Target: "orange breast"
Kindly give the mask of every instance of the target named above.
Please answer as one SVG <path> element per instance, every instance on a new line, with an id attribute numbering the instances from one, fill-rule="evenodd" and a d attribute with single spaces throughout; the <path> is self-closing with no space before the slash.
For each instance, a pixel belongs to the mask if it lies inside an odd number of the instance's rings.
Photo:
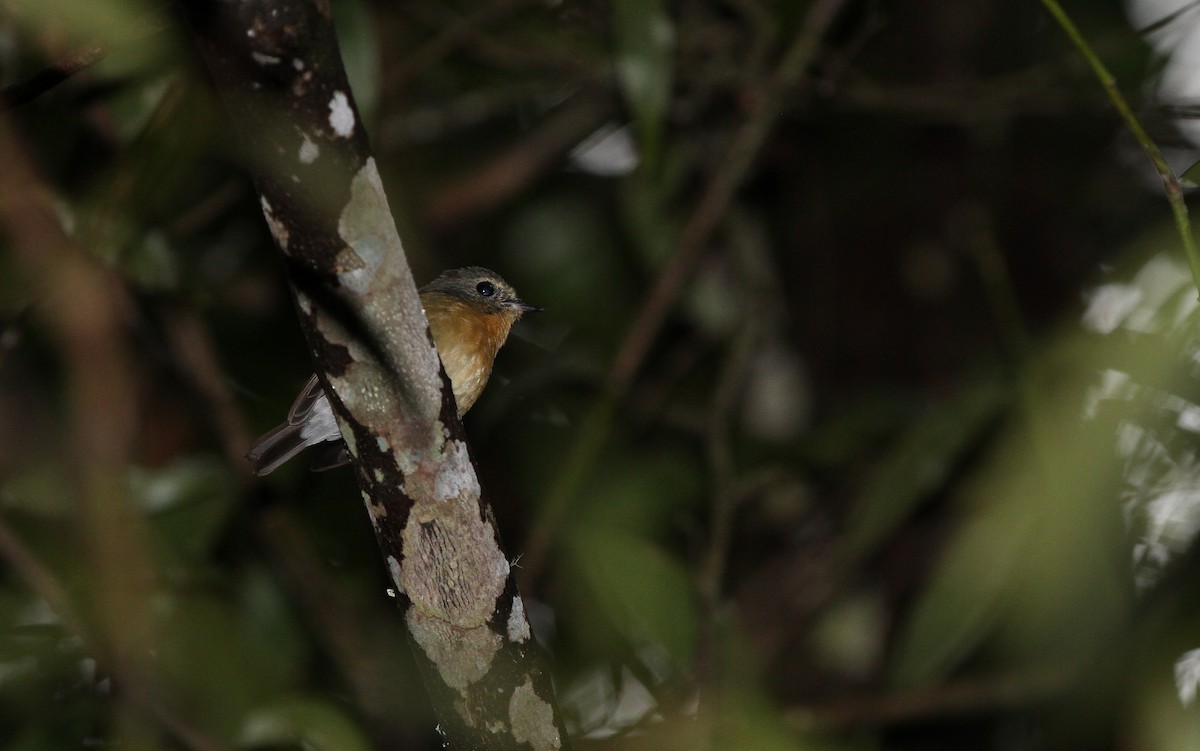
<path id="1" fill-rule="evenodd" d="M 495 356 L 507 336 L 511 323 L 503 315 L 481 313 L 460 300 L 435 293 L 428 293 L 422 297 L 432 334 L 443 364 L 451 382 L 460 415 L 465 414 L 480 396 L 490 376 Z"/>

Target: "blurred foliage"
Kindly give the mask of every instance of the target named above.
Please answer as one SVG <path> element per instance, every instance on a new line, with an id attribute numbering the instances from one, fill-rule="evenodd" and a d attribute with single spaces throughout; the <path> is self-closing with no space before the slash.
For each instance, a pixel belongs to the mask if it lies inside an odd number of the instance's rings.
<path id="1" fill-rule="evenodd" d="M 692 215 L 814 4 L 763 0 L 496 2 L 333 0 L 344 56 L 417 280 L 465 263 L 494 267 L 547 313 L 519 324 L 467 428 L 579 749 L 1181 749 L 1197 744 L 1200 492 L 1197 304 L 1159 186 L 1074 51 L 1036 3 L 847 0 L 770 133 L 699 257 L 627 393 L 609 392 L 614 359 Z M 112 52 L 7 117 L 40 170 L 63 230 L 110 276 L 136 381 L 136 440 L 126 466 L 108 467 L 130 525 L 96 525 L 76 442 L 88 430 L 71 390 L 99 374 L 73 371 L 46 311 L 66 293 L 17 259 L 12 226 L 0 236 L 0 748 L 28 751 L 65 748 L 432 749 L 440 745 L 358 494 L 348 471 L 311 474 L 301 461 L 259 481 L 240 457 L 252 437 L 278 421 L 311 368 L 248 173 L 186 34 L 166 7 L 132 0 L 28 0 L 0 3 L 0 84 L 13 84 L 93 43 Z M 1167 61 L 1110 0 L 1067 7 L 1164 146 L 1179 150 L 1180 170 L 1198 158 L 1150 91 Z"/>

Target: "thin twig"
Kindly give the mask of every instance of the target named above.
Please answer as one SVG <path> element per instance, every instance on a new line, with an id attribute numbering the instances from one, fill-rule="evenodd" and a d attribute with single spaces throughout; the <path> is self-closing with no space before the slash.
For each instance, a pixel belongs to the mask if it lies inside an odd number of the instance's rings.
<path id="1" fill-rule="evenodd" d="M 777 40 L 779 32 L 776 13 L 761 0 L 725 0 L 725 4 L 741 16 L 750 32 L 750 41 L 741 70 L 743 81 L 752 82 L 758 80 L 768 62 L 768 57 Z"/>
<path id="2" fill-rule="evenodd" d="M 446 24 L 439 34 L 410 53 L 390 70 L 384 89 L 384 97 L 389 98 L 410 84 L 418 74 L 430 68 L 433 63 L 445 57 L 453 51 L 477 39 L 481 29 L 501 21 L 507 16 L 525 7 L 535 5 L 534 0 L 495 0 L 462 17 L 457 17 L 449 10 L 444 11 L 440 18 Z"/>
<path id="3" fill-rule="evenodd" d="M 164 310 L 162 317 L 164 330 L 176 362 L 185 379 L 200 398 L 205 409 L 205 416 L 219 441 L 229 466 L 236 469 L 244 478 L 250 474 L 250 464 L 243 459 L 251 437 L 246 419 L 231 391 L 220 366 L 217 350 L 205 321 L 195 309 L 188 307 Z"/>
<path id="4" fill-rule="evenodd" d="M 730 434 L 734 407 L 747 375 L 754 351 L 760 339 L 762 323 L 752 311 L 746 310 L 747 314 L 739 328 L 713 395 L 705 445 L 712 483 L 712 502 L 709 539 L 699 575 L 699 590 L 706 606 L 712 611 L 717 608 L 725 578 L 726 563 L 733 532 L 733 519 L 739 497 L 736 488 Z"/>
<path id="5" fill-rule="evenodd" d="M 694 264 L 722 219 L 736 192 L 748 174 L 765 140 L 786 108 L 786 98 L 792 96 L 818 51 L 823 37 L 847 0 L 818 0 L 812 6 L 804 23 L 791 43 L 761 97 L 756 99 L 753 109 L 736 135 L 724 159 L 682 231 L 674 253 L 647 297 L 617 354 L 610 376 L 611 385 L 618 394 L 625 392 L 657 335 Z"/>
<path id="6" fill-rule="evenodd" d="M 541 176 L 570 149 L 612 115 L 615 105 L 608 97 L 585 96 L 577 98 L 549 117 L 539 127 L 488 164 L 466 176 L 455 180 L 441 189 L 426 208 L 425 216 L 430 223 L 437 226 L 452 226 L 467 217 L 497 205 Z"/>
<path id="7" fill-rule="evenodd" d="M 1156 144 L 1150 137 L 1134 114 L 1117 85 L 1114 77 L 1093 50 L 1074 23 L 1056 0 L 1040 0 L 1086 60 L 1132 135 L 1146 153 L 1160 176 L 1191 271 L 1193 281 L 1200 297 L 1200 252 L 1196 244 L 1179 180 Z"/>
<path id="8" fill-rule="evenodd" d="M 19 82 L 6 86 L 0 92 L 0 113 L 6 112 L 13 108 L 27 104 L 107 56 L 109 49 L 97 44 L 92 44 L 77 50 Z"/>
<path id="9" fill-rule="evenodd" d="M 962 241 L 979 274 L 998 334 L 1014 365 L 1018 367 L 1028 362 L 1032 349 L 1032 341 L 1025 318 L 1015 294 L 1012 280 L 1004 253 L 998 242 L 990 213 L 982 202 L 970 202 L 959 208 L 954 217 L 962 234 Z"/>
<path id="10" fill-rule="evenodd" d="M 0 559 L 4 560 L 21 578 L 35 594 L 41 597 L 67 630 L 82 637 L 86 633 L 83 627 L 83 623 L 72 604 L 66 590 L 54 575 L 25 545 L 4 520 L 0 518 Z"/>
<path id="11" fill-rule="evenodd" d="M 1067 670 L 1050 668 L 1023 674 L 988 677 L 890 695 L 849 699 L 827 705 L 793 709 L 784 714 L 788 724 L 804 732 L 826 732 L 926 720 L 984 712 L 993 712 L 1031 706 L 1052 700 L 1068 689 L 1074 676 Z"/>
<path id="12" fill-rule="evenodd" d="M 142 16 L 134 27 L 109 46 L 93 43 L 82 47 L 22 80 L 0 89 L 0 114 L 31 102 L 80 72 L 96 64 L 115 50 L 158 33 L 168 27 L 169 15 L 161 10 L 154 10 Z"/>
<path id="13" fill-rule="evenodd" d="M 209 226 L 245 197 L 246 189 L 241 181 L 230 179 L 173 219 L 165 226 L 164 231 L 171 240 L 187 239 Z"/>
<path id="14" fill-rule="evenodd" d="M 185 747 L 197 751 L 223 751 L 224 747 L 169 708 L 146 657 L 154 638 L 147 592 L 154 586 L 145 574 L 155 570 L 150 562 L 144 522 L 128 498 L 126 470 L 136 427 L 136 373 L 122 323 L 123 293 L 113 277 L 64 232 L 58 220 L 54 198 L 25 146 L 4 117 L 0 119 L 0 219 L 18 263 L 49 292 L 43 316 L 54 332 L 66 370 L 72 420 L 70 455 L 76 475 L 77 524 L 83 531 L 91 569 L 88 589 L 96 620 L 90 629 L 82 622 L 61 585 L 15 535 L 0 527 L 0 553 L 56 612 L 64 626 L 78 635 L 122 687 L 121 699 L 157 721 Z"/>
<path id="15" fill-rule="evenodd" d="M 1074 105 L 1074 93 L 1059 85 L 1045 65 L 1003 76 L 995 77 L 986 82 L 961 82 L 908 85 L 882 85 L 861 76 L 855 76 L 836 87 L 837 95 L 832 104 L 841 109 L 895 115 L 921 121 L 967 125 L 1008 120 L 1021 115 L 1062 113 Z"/>
<path id="16" fill-rule="evenodd" d="M 527 540 L 521 573 L 523 585 L 534 590 L 548 553 L 574 497 L 607 440 L 619 398 L 624 396 L 690 271 L 729 206 L 736 191 L 748 173 L 768 134 L 784 110 L 784 99 L 793 93 L 819 49 L 820 41 L 847 0 L 817 0 L 750 115 L 734 139 L 725 158 L 683 230 L 674 253 L 644 303 L 617 354 L 609 378 L 610 392 L 602 397 L 582 423 L 569 456 L 548 493 L 543 509 Z"/>
<path id="17" fill-rule="evenodd" d="M 711 513 L 709 539 L 699 570 L 698 587 L 709 617 L 717 610 L 725 585 L 727 563 L 733 536 L 734 515 L 746 496 L 740 492 L 740 483 L 734 466 L 732 441 L 738 405 L 759 350 L 779 310 L 771 283 L 769 261 L 761 257 L 763 249 L 743 237 L 735 255 L 740 315 L 712 396 L 707 406 L 708 420 L 703 440 L 711 478 Z M 744 223 L 734 221 L 735 228 Z"/>

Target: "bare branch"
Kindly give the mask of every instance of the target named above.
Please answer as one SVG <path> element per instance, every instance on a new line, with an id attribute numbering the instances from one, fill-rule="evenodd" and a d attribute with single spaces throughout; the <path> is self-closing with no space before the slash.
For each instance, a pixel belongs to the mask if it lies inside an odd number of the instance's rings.
<path id="1" fill-rule="evenodd" d="M 254 0 L 233 4 L 198 0 L 188 4 L 191 23 L 222 100 L 248 154 L 267 223 L 287 263 L 303 329 L 358 473 L 359 484 L 441 728 L 450 749 L 562 749 L 566 738 L 554 707 L 550 677 L 542 665 L 489 507 L 485 504 L 449 384 L 440 365 L 379 175 L 343 69 L 328 3 Z"/>

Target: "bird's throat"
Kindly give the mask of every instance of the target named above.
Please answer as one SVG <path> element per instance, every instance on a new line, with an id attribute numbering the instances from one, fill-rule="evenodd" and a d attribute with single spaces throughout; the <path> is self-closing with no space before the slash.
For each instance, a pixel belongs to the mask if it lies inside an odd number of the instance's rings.
<path id="1" fill-rule="evenodd" d="M 465 414 L 479 397 L 489 379 L 496 354 L 506 339 L 513 321 L 505 315 L 480 313 L 469 305 L 456 300 L 451 299 L 425 305 L 432 334 L 444 367 L 450 379 L 460 415 Z"/>

